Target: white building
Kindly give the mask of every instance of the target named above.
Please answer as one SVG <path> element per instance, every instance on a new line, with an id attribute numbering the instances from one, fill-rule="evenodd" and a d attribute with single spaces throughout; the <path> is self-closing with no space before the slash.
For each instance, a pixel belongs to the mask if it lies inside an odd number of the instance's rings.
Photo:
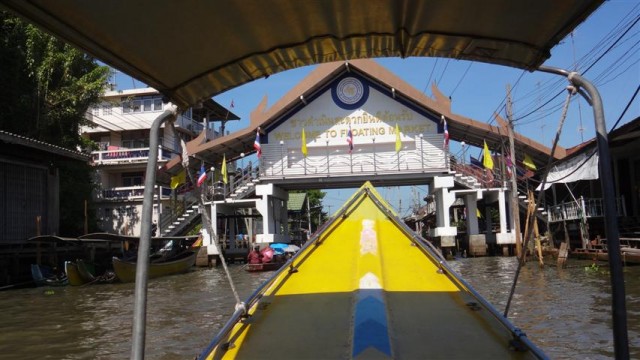
<path id="1" fill-rule="evenodd" d="M 170 104 L 163 103 L 162 94 L 151 88 L 143 88 L 129 90 L 107 91 L 102 97 L 99 105 L 89 110 L 86 117 L 95 127 L 81 127 L 81 135 L 98 144 L 98 150 L 92 152 L 92 160 L 97 169 L 96 174 L 98 187 L 95 192 L 95 200 L 98 225 L 106 232 L 136 236 L 140 234 L 145 171 L 149 154 L 149 134 L 152 123 Z M 178 116 L 174 124 L 175 131 L 169 126 L 162 126 L 158 158 L 158 163 L 161 167 L 175 154 L 180 153 L 180 138 L 186 141 L 191 140 L 207 128 L 207 138 L 212 139 L 221 135 L 227 120 L 238 120 L 237 116 L 212 100 L 208 100 L 200 109 L 189 109 Z M 159 224 L 163 207 L 167 206 L 171 198 L 172 188 L 157 186 L 154 192 L 153 220 Z M 217 121 L 221 122 L 216 130 L 213 123 Z"/>

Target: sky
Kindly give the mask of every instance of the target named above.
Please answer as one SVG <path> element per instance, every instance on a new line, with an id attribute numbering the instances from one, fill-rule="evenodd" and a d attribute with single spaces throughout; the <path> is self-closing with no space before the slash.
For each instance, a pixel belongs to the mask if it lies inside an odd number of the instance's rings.
<path id="1" fill-rule="evenodd" d="M 430 84 L 436 83 L 441 92 L 452 98 L 452 111 L 457 114 L 495 125 L 494 114 L 498 113 L 505 119 L 506 86 L 511 85 L 515 130 L 550 147 L 557 131 L 567 94 L 564 90 L 569 83 L 565 78 L 555 75 L 475 62 L 441 58 L 378 58 L 378 62 L 399 77 L 427 95 L 432 96 Z M 596 86 L 603 100 L 607 130 L 611 130 L 623 113 L 640 83 L 640 0 L 612 0 L 607 1 L 569 36 L 551 50 L 551 56 L 544 65 L 576 71 Z M 317 66 L 313 65 L 284 72 L 237 87 L 214 97 L 215 101 L 228 108 L 233 100 L 233 110 L 242 120 L 228 123 L 227 128 L 231 132 L 249 127 L 249 114 L 266 95 L 269 108 Z M 595 134 L 592 108 L 579 96 L 573 96 L 571 101 L 559 142 L 560 146 L 571 147 L 593 138 Z M 422 199 L 428 192 L 427 186 L 397 188 L 379 188 L 380 192 L 401 215 L 408 215 L 413 204 L 425 205 Z M 354 189 L 328 190 L 323 203 L 326 212 L 334 212 L 353 193 Z M 617 126 L 618 127 L 640 116 L 640 95 L 631 104 Z M 140 87 L 144 85 L 131 79 L 126 80 L 118 79 L 118 88 Z M 461 155 L 460 143 L 452 141 L 451 153 Z M 478 157 L 481 149 L 471 148 L 465 154 Z"/>

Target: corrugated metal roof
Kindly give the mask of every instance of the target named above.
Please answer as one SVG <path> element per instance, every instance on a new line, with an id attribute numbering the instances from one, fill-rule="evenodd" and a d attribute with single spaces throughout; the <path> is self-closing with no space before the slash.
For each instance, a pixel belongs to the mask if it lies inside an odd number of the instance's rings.
<path id="1" fill-rule="evenodd" d="M 71 150 L 65 148 L 40 141 L 0 130 L 0 141 L 11 144 L 21 145 L 39 150 L 82 161 L 88 161 L 91 155 L 80 152 Z"/>

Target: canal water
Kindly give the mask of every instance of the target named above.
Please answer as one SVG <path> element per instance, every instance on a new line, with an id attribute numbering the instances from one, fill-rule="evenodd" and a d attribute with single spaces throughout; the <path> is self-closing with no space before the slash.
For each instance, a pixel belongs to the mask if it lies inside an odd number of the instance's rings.
<path id="1" fill-rule="evenodd" d="M 0 359 L 129 359 L 133 304 L 134 284 L 109 284 L 80 287 L 32 288 L 0 292 Z M 570 261 L 567 269 L 558 269 L 552 266 L 538 267 L 537 263 L 528 263 L 522 271 L 508 317 L 553 359 L 613 359 L 613 345 L 610 315 L 610 288 L 607 268 L 592 269 L 587 261 Z M 149 281 L 146 348 L 147 359 L 192 359 L 207 345 L 233 312 L 234 300 L 222 267 L 213 269 L 201 268 L 186 274 L 154 279 Z M 483 257 L 452 260 L 449 264 L 503 313 L 517 265 L 515 257 Z M 640 266 L 625 268 L 629 337 L 632 358 L 640 358 Z M 233 280 L 243 301 L 265 280 L 274 273 L 248 273 L 239 265 L 229 265 Z M 464 342 L 464 338 L 455 338 L 448 347 Z"/>

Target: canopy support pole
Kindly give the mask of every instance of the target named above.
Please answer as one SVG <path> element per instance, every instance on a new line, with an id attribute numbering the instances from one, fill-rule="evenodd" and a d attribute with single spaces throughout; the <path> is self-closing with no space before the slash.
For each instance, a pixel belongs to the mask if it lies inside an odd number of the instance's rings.
<path id="1" fill-rule="evenodd" d="M 173 121 L 177 114 L 177 108 L 174 106 L 165 111 L 153 121 L 150 131 L 150 142 L 149 157 L 146 169 L 144 195 L 141 222 L 141 231 L 137 257 L 134 302 L 134 311 L 132 337 L 131 359 L 140 360 L 144 359 L 146 328 L 146 314 L 147 292 L 150 246 L 152 213 L 153 209 L 153 200 L 158 158 L 160 128 L 163 123 L 167 121 Z"/>
<path id="2" fill-rule="evenodd" d="M 541 65 L 538 70 L 567 77 L 571 84 L 585 90 L 588 96 L 583 92 L 579 92 L 593 108 L 598 154 L 600 158 L 599 165 L 602 193 L 610 195 L 603 198 L 605 213 L 605 232 L 607 240 L 612 296 L 612 308 L 614 351 L 616 359 L 629 359 L 628 336 L 626 315 L 625 288 L 622 267 L 619 233 L 615 200 L 614 184 L 612 175 L 611 160 L 608 142 L 608 136 L 604 116 L 602 100 L 598 91 L 594 85 L 577 73 L 557 68 Z"/>

